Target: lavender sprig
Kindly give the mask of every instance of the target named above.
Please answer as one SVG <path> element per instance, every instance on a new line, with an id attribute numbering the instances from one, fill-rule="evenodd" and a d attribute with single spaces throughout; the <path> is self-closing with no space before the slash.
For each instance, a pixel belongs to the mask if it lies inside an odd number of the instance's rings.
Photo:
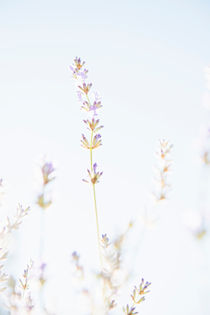
<path id="1" fill-rule="evenodd" d="M 42 183 L 42 192 L 38 195 L 37 202 L 38 206 L 43 210 L 45 210 L 52 204 L 52 200 L 50 199 L 47 200 L 46 195 L 46 188 L 47 188 L 49 183 L 53 181 L 55 178 L 54 174 L 55 170 L 55 169 L 52 163 L 50 162 L 44 162 L 42 166 L 41 165 Z"/>
<path id="2" fill-rule="evenodd" d="M 152 284 L 151 283 L 147 281 L 145 284 L 143 277 L 139 286 L 139 287 L 134 286 L 133 292 L 131 296 L 132 300 L 132 306 L 130 306 L 127 304 L 123 309 L 125 315 L 131 315 L 138 314 L 138 311 L 136 310 L 136 306 L 140 304 L 141 302 L 145 301 L 145 295 L 149 293 L 148 287 Z"/>
<path id="3" fill-rule="evenodd" d="M 155 178 L 154 177 L 156 184 L 156 190 L 154 193 L 155 200 L 158 202 L 165 200 L 168 198 L 168 194 L 170 190 L 171 186 L 168 182 L 168 174 L 170 173 L 171 169 L 172 162 L 171 157 L 171 153 L 173 146 L 168 140 L 163 139 L 159 141 L 159 145 L 158 150 L 156 153 L 158 159 L 157 160 L 158 163 L 155 170 L 156 171 Z"/>
<path id="4" fill-rule="evenodd" d="M 70 67 L 71 71 L 76 84 L 78 98 L 81 103 L 81 109 L 88 113 L 91 117 L 84 120 L 83 121 L 87 128 L 89 132 L 88 138 L 85 134 L 82 134 L 81 144 L 83 148 L 88 149 L 90 153 L 90 169 L 87 170 L 89 178 L 89 180 L 84 179 L 83 181 L 90 183 L 92 186 L 93 191 L 94 207 L 96 219 L 97 234 L 99 253 L 101 265 L 102 268 L 102 259 L 100 239 L 99 226 L 98 213 L 96 199 L 96 195 L 95 186 L 98 182 L 103 173 L 102 171 L 97 171 L 97 163 L 93 163 L 93 150 L 101 146 L 102 142 L 101 136 L 99 133 L 100 129 L 104 127 L 100 125 L 100 120 L 94 117 L 98 115 L 98 111 L 102 106 L 101 101 L 98 93 L 90 92 L 92 89 L 92 83 L 87 81 L 88 77 L 88 71 L 85 67 L 85 62 L 80 59 L 81 58 L 76 57 L 73 63 Z"/>

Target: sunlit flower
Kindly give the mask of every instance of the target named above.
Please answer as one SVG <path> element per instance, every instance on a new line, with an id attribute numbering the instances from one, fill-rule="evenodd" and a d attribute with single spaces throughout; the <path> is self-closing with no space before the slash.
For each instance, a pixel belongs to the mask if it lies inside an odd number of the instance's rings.
<path id="1" fill-rule="evenodd" d="M 96 92 L 91 92 L 90 94 L 90 90 L 92 87 L 92 83 L 87 82 L 86 79 L 88 78 L 87 74 L 88 70 L 83 67 L 85 63 L 80 60 L 82 59 L 75 57 L 73 65 L 70 66 L 70 70 L 71 70 L 76 83 L 78 99 L 82 104 L 81 108 L 86 111 L 89 112 L 93 112 L 94 117 L 95 116 L 97 115 L 97 110 L 102 107 L 100 95 Z"/>
<path id="2" fill-rule="evenodd" d="M 97 169 L 97 164 L 95 163 L 94 162 L 93 167 L 92 173 L 89 169 L 87 170 L 90 180 L 91 183 L 95 185 L 97 183 L 99 183 L 99 180 L 103 173 L 104 172 L 98 172 Z M 89 182 L 88 180 L 83 179 L 84 182 Z"/>
<path id="3" fill-rule="evenodd" d="M 78 86 L 80 90 L 86 94 L 86 96 L 89 92 L 92 86 L 92 83 L 86 84 L 84 81 L 82 86 Z"/>
<path id="4" fill-rule="evenodd" d="M 102 126 L 98 126 L 99 124 L 100 119 L 99 121 L 99 119 L 95 120 L 95 118 L 92 118 L 92 120 L 86 119 L 88 120 L 84 120 L 84 123 L 88 126 L 88 130 L 92 131 L 97 132 L 102 128 L 104 127 Z"/>
<path id="5" fill-rule="evenodd" d="M 146 282 L 145 284 L 143 277 L 139 286 L 140 287 L 136 287 L 135 285 L 133 292 L 131 296 L 133 304 L 130 308 L 128 304 L 125 309 L 124 307 L 123 309 L 125 314 L 127 315 L 131 315 L 138 314 L 138 312 L 136 312 L 136 308 L 135 306 L 139 304 L 144 301 L 145 301 L 145 295 L 149 293 L 150 292 L 148 289 L 148 288 L 151 284 L 150 282 Z"/>
<path id="6" fill-rule="evenodd" d="M 44 185 L 48 184 L 50 181 L 54 180 L 55 177 L 52 177 L 52 175 L 55 170 L 53 164 L 50 162 L 45 162 L 42 167 L 41 169 L 42 171 Z"/>
<path id="7" fill-rule="evenodd" d="M 100 134 L 97 134 L 93 137 L 92 144 L 88 141 L 84 134 L 82 134 L 82 138 L 81 141 L 82 147 L 83 147 L 90 150 L 91 148 L 91 150 L 96 148 L 102 145 L 101 136 Z"/>
<path id="8" fill-rule="evenodd" d="M 74 60 L 73 64 L 70 66 L 70 70 L 72 71 L 74 77 L 77 78 L 77 76 L 80 76 L 83 80 L 86 79 L 88 70 L 84 69 L 83 68 L 83 67 L 85 63 L 84 60 L 82 63 L 81 59 L 76 57 Z"/>

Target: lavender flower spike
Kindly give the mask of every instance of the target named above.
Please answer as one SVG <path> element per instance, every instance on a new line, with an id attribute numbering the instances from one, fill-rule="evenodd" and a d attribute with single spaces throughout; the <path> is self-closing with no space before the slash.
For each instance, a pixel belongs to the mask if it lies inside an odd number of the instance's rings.
<path id="1" fill-rule="evenodd" d="M 101 136 L 98 132 L 103 126 L 98 126 L 100 120 L 93 117 L 98 114 L 98 110 L 102 107 L 101 102 L 97 93 L 92 92 L 92 83 L 87 81 L 87 75 L 88 71 L 84 67 L 85 62 L 82 62 L 81 59 L 76 57 L 72 66 L 70 66 L 70 70 L 71 70 L 76 83 L 77 93 L 79 100 L 82 104 L 81 108 L 87 112 L 92 115 L 91 119 L 86 119 L 82 121 L 88 126 L 89 133 L 89 137 L 85 137 L 87 136 L 82 133 L 81 146 L 89 150 L 90 154 L 90 169 L 88 169 L 89 183 L 91 183 L 93 191 L 94 207 L 96 218 L 96 223 L 98 244 L 101 267 L 103 266 L 102 259 L 100 239 L 99 227 L 97 206 L 96 197 L 95 184 L 99 182 L 102 172 L 97 172 L 97 165 L 95 162 L 93 165 L 93 149 L 95 149 L 102 145 Z M 82 181 L 88 182 L 86 179 Z"/>

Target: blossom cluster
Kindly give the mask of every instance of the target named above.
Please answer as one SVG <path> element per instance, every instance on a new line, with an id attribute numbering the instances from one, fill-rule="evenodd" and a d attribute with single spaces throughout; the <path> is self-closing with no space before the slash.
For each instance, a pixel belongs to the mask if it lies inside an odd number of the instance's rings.
<path id="1" fill-rule="evenodd" d="M 105 309 L 105 313 L 107 313 L 113 309 L 116 308 L 117 304 L 116 300 L 119 294 L 119 292 L 122 286 L 125 286 L 126 282 L 128 279 L 128 273 L 124 270 L 122 262 L 122 250 L 124 243 L 124 241 L 130 229 L 132 228 L 133 224 L 130 222 L 125 232 L 119 235 L 116 239 L 111 242 L 108 237 L 107 234 L 103 234 L 101 240 L 103 252 L 103 268 L 99 277 L 103 280 Z"/>
<path id="2" fill-rule="evenodd" d="M 0 284 L 1 286 L 0 291 L 4 291 L 6 288 L 6 281 L 8 280 L 8 276 L 4 271 L 4 267 L 8 254 L 9 248 L 8 250 L 8 245 L 10 236 L 13 231 L 18 229 L 20 226 L 24 217 L 28 215 L 30 209 L 29 207 L 25 208 L 21 205 L 19 203 L 16 213 L 13 218 L 11 218 L 7 217 L 7 221 L 5 225 L 1 228 L 0 233 Z"/>
<path id="3" fill-rule="evenodd" d="M 38 195 L 37 202 L 37 203 L 41 209 L 45 210 L 46 209 L 52 204 L 52 200 L 47 197 L 47 195 L 46 190 L 50 182 L 52 182 L 55 178 L 54 174 L 55 170 L 54 166 L 53 166 L 52 162 L 44 162 L 42 166 L 41 165 L 42 183 L 42 192 Z"/>
<path id="4" fill-rule="evenodd" d="M 70 67 L 76 85 L 78 98 L 81 104 L 81 108 L 90 115 L 83 121 L 87 128 L 90 133 L 88 137 L 84 134 L 82 134 L 81 143 L 82 147 L 86 149 L 90 150 L 91 159 L 90 164 L 90 169 L 87 170 L 88 174 L 89 180 L 84 180 L 85 182 L 89 182 L 94 185 L 99 182 L 99 178 L 100 178 L 103 172 L 99 171 L 96 171 L 97 163 L 93 163 L 92 156 L 92 150 L 93 150 L 101 146 L 102 144 L 101 134 L 98 132 L 104 127 L 100 124 L 100 120 L 95 118 L 98 114 L 98 110 L 102 107 L 100 95 L 96 92 L 92 92 L 92 83 L 88 81 L 88 71 L 85 67 L 85 62 L 80 59 L 76 57 L 73 63 Z"/>
<path id="5" fill-rule="evenodd" d="M 124 310 L 125 315 L 131 315 L 138 314 L 138 311 L 136 311 L 136 305 L 140 304 L 141 302 L 145 301 L 145 295 L 149 293 L 150 292 L 148 289 L 148 288 L 151 284 L 150 282 L 146 282 L 146 284 L 143 278 L 142 279 L 140 284 L 137 288 L 136 285 L 133 290 L 133 292 L 131 296 L 132 300 L 132 306 L 126 305 L 123 310 Z"/>

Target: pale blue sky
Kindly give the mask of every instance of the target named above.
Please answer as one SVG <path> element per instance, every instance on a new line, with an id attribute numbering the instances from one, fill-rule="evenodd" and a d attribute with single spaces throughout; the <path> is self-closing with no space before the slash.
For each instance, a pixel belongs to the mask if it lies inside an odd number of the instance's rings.
<path id="1" fill-rule="evenodd" d="M 68 67 L 77 55 L 86 60 L 94 87 L 100 92 L 104 106 L 101 112 L 101 118 L 105 127 L 103 131 L 103 146 L 96 154 L 96 160 L 105 172 L 98 190 L 100 217 L 102 231 L 111 233 L 124 227 L 129 217 L 136 217 L 143 210 L 152 186 L 153 167 L 155 162 L 154 152 L 158 138 L 167 137 L 174 145 L 173 157 L 174 161 L 172 178 L 173 190 L 168 213 L 164 211 L 171 229 L 164 224 L 165 218 L 153 235 L 156 241 L 149 236 L 144 242 L 142 252 L 148 257 L 142 265 L 142 271 L 154 284 L 154 294 L 144 308 L 143 315 L 151 315 L 159 307 L 158 315 L 196 315 L 203 304 L 202 315 L 209 315 L 210 305 L 200 299 L 191 301 L 191 294 L 198 295 L 193 287 L 195 270 L 199 269 L 195 258 L 192 268 L 186 269 L 198 250 L 180 222 L 181 213 L 185 210 L 197 209 L 200 173 L 199 154 L 196 144 L 201 124 L 209 121 L 209 114 L 202 108 L 202 101 L 206 88 L 203 71 L 210 62 L 210 1 L 19 1 L 0 1 L 0 142 L 1 146 L 0 163 L 0 174 L 6 182 L 5 210 L 14 209 L 17 202 L 32 204 L 37 192 L 34 182 L 34 171 L 41 156 L 45 154 L 56 162 L 58 178 L 55 184 L 55 206 L 49 214 L 48 241 L 49 257 L 53 257 L 56 245 L 63 261 L 74 248 L 83 251 L 87 263 L 90 256 L 82 234 L 89 235 L 89 243 L 94 242 L 95 224 L 88 188 L 81 182 L 88 164 L 88 154 L 80 148 L 80 135 L 83 129 L 81 113 Z M 36 243 L 36 226 L 23 226 L 30 235 L 34 248 Z M 177 278 L 179 274 L 187 276 L 183 281 L 189 283 L 187 290 L 183 286 L 177 294 L 179 284 Z M 160 251 L 166 264 L 158 256 L 158 263 L 154 266 L 153 262 Z M 162 244 L 166 231 L 170 234 L 166 245 Z M 179 302 L 171 309 L 176 292 Z M 170 258 L 163 256 L 168 250 L 171 254 Z M 36 214 L 32 214 L 31 221 L 35 220 Z M 24 244 L 30 253 L 30 245 Z M 199 270 L 195 277 L 199 279 L 200 275 Z M 161 289 L 156 285 L 162 281 Z M 182 245 L 184 236 L 187 242 Z M 54 266 L 60 266 L 58 260 Z"/>

